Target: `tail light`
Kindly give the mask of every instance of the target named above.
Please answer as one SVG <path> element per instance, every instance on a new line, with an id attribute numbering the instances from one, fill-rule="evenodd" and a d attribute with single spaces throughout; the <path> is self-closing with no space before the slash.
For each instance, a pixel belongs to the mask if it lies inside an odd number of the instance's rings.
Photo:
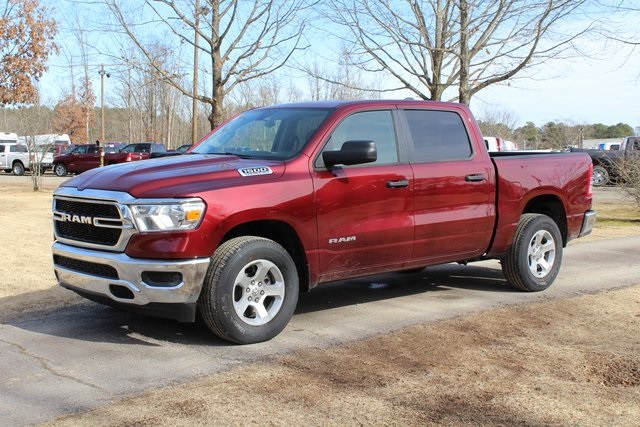
<path id="1" fill-rule="evenodd" d="M 593 166 L 592 162 L 589 166 L 588 176 L 588 180 L 587 197 L 592 197 L 593 195 Z"/>
<path id="2" fill-rule="evenodd" d="M 502 140 L 501 138 L 496 138 L 497 146 L 497 151 L 503 151 L 504 149 L 503 145 Z"/>

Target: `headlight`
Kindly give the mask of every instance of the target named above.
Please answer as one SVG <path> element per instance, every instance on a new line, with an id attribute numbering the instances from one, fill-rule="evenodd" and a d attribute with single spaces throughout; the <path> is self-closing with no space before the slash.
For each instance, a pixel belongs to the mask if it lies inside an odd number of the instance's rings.
<path id="1" fill-rule="evenodd" d="M 141 232 L 171 231 L 188 230 L 194 229 L 199 225 L 204 214 L 205 208 L 204 202 L 191 200 L 180 202 L 169 202 L 165 203 L 161 202 L 155 203 L 130 205 L 131 213 L 138 229 Z"/>

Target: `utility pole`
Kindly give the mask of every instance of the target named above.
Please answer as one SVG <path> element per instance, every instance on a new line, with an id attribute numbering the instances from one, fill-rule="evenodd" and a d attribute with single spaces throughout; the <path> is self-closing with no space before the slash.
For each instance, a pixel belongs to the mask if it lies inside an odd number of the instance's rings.
<path id="1" fill-rule="evenodd" d="M 132 119 L 131 96 L 131 69 L 132 68 L 128 67 L 128 83 L 127 96 L 128 118 L 128 143 L 132 143 Z"/>
<path id="2" fill-rule="evenodd" d="M 105 64 L 101 64 L 101 68 L 99 72 L 99 74 L 101 77 L 101 131 L 100 142 L 104 142 L 105 137 L 104 128 L 104 80 L 105 74 L 108 79 L 110 76 L 110 74 L 105 72 L 104 65 Z"/>

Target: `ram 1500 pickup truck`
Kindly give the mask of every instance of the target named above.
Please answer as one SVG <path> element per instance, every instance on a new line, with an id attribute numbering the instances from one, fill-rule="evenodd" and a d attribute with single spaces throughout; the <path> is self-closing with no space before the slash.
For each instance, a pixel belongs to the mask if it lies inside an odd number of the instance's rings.
<path id="1" fill-rule="evenodd" d="M 596 217 L 592 210 L 591 161 L 586 153 L 524 154 L 506 152 L 489 155 L 478 127 L 468 108 L 459 104 L 407 101 L 324 102 L 280 105 L 247 111 L 214 130 L 185 155 L 147 160 L 92 170 L 61 184 L 54 194 L 53 219 L 55 238 L 52 251 L 58 284 L 92 300 L 185 321 L 195 321 L 197 313 L 216 336 L 238 343 L 252 343 L 271 339 L 283 330 L 294 313 L 299 295 L 321 283 L 381 273 L 417 269 L 437 264 L 499 258 L 507 281 L 523 291 L 541 291 L 550 286 L 558 274 L 565 245 L 571 240 L 590 233 Z"/>
<path id="2" fill-rule="evenodd" d="M 620 177 L 620 168 L 624 166 L 626 162 L 636 162 L 640 161 L 640 136 L 633 136 L 629 137 L 625 137 L 618 150 L 579 149 L 571 148 L 571 152 L 585 152 L 590 156 L 594 166 L 593 177 L 593 185 L 597 187 L 606 185 L 613 181 L 617 181 Z"/>
<path id="3" fill-rule="evenodd" d="M 151 152 L 158 151 L 166 151 L 164 144 L 148 143 L 132 143 L 119 150 L 117 146 L 110 144 L 104 144 L 100 146 L 93 144 L 79 145 L 73 148 L 70 152 L 53 157 L 53 171 L 58 176 L 65 176 L 69 173 L 81 173 L 91 169 L 99 167 L 102 161 L 104 166 L 147 159 L 149 158 Z"/>

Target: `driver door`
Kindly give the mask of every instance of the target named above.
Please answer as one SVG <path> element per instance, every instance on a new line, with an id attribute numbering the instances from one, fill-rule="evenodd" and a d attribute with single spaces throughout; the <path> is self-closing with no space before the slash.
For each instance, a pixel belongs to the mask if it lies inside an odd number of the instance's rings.
<path id="1" fill-rule="evenodd" d="M 398 163 L 398 146 L 393 115 L 391 110 L 356 112 L 343 119 L 332 132 L 322 151 L 339 149 L 345 141 L 366 140 L 375 142 L 378 156 L 374 163 L 350 166 L 336 166 L 330 170 L 323 166 L 321 154 L 316 160 L 312 174 L 315 190 L 319 244 L 320 281 L 329 281 L 357 275 L 366 275 L 387 270 L 411 259 L 413 247 L 413 208 L 410 165 Z"/>

